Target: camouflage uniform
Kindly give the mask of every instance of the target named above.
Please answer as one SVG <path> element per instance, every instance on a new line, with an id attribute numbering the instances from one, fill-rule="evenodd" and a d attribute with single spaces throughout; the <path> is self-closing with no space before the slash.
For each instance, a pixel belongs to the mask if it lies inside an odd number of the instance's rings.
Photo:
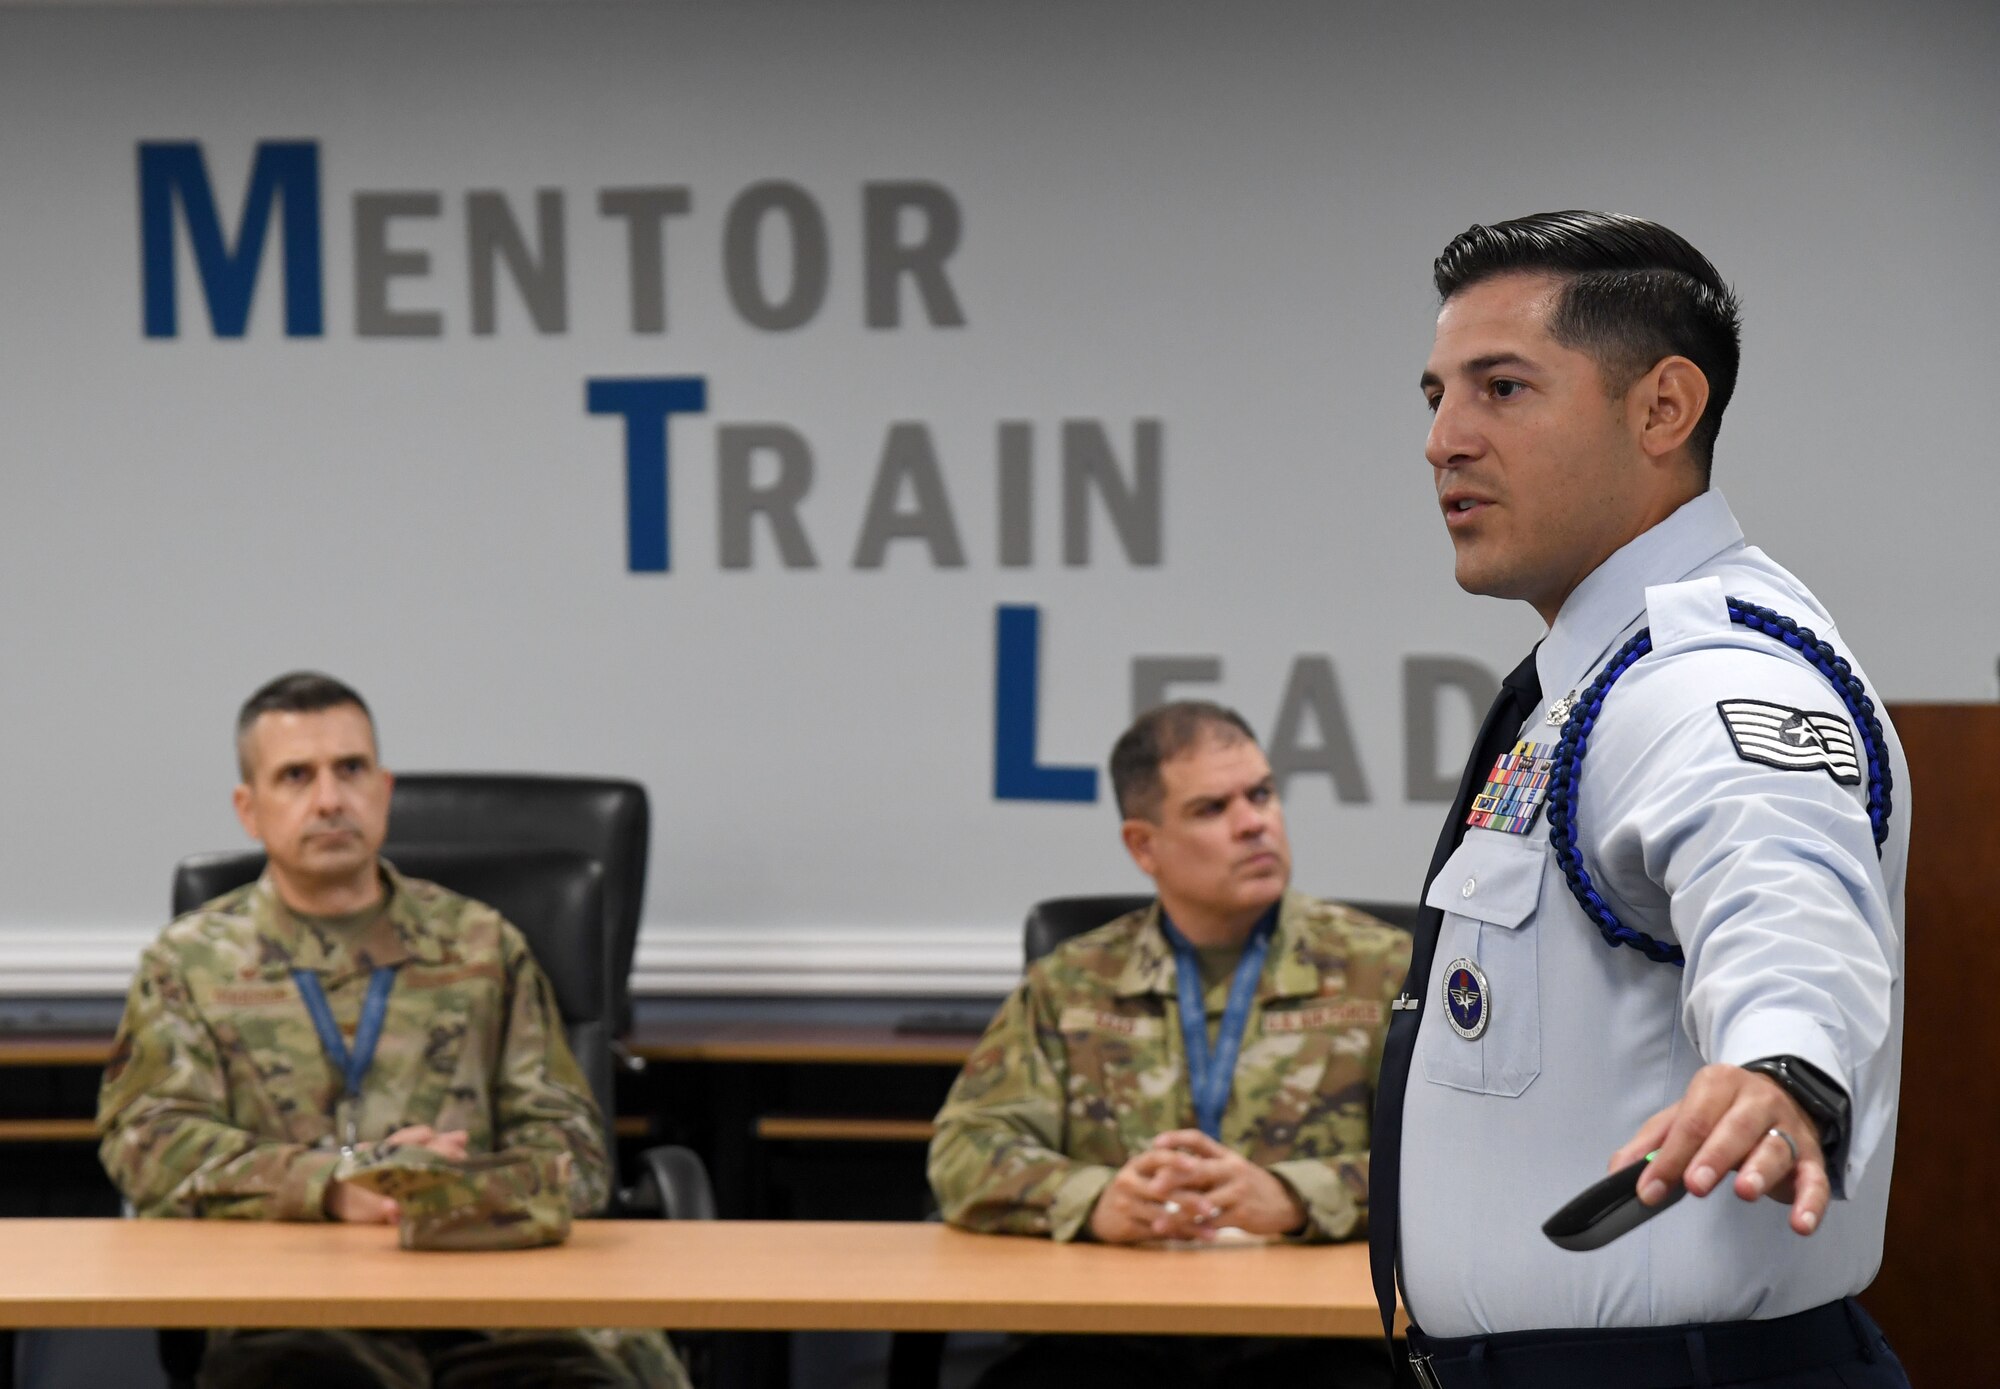
<path id="1" fill-rule="evenodd" d="M 268 875 L 175 921 L 142 956 L 101 1089 L 98 1118 L 103 1166 L 142 1217 L 326 1220 L 324 1197 L 341 1161 L 332 1115 L 343 1085 L 326 1057 L 290 971 L 317 971 L 337 1023 L 351 1042 L 374 967 L 398 966 L 378 1049 L 363 1085 L 358 1113 L 359 1155 L 406 1125 L 466 1131 L 468 1154 L 511 1151 L 567 1158 L 569 1206 L 577 1216 L 600 1211 L 609 1197 L 611 1170 L 594 1099 L 566 1043 L 553 992 L 520 933 L 491 908 L 424 881 L 405 878 L 383 864 L 389 899 L 377 921 L 350 937 L 301 919 L 284 907 Z M 662 1336 L 650 1333 L 571 1335 L 571 1344 L 647 1386 L 686 1383 Z M 396 1362 L 395 1338 L 343 1332 L 332 1336 L 383 1343 L 361 1359 Z"/>
<path id="2" fill-rule="evenodd" d="M 1196 1126 L 1182 1046 L 1174 954 L 1160 930 L 1157 903 L 1065 943 L 1029 968 L 968 1061 L 939 1114 L 928 1161 L 931 1184 L 947 1220 L 970 1230 L 1076 1239 L 1116 1170 L 1163 1132 Z M 1390 1006 L 1408 965 L 1409 936 L 1352 909 L 1287 892 L 1248 1022 L 1219 1139 L 1286 1182 L 1307 1209 L 1303 1240 L 1353 1239 L 1366 1229 L 1369 1113 Z M 1230 986 L 1226 979 L 1204 996 L 1210 1019 L 1220 1015 Z"/>

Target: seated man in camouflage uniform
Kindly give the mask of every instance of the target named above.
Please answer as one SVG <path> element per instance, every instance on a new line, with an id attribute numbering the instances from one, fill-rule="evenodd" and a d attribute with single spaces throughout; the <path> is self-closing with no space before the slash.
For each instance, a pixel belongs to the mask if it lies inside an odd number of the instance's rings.
<path id="1" fill-rule="evenodd" d="M 1269 764 L 1240 715 L 1212 704 L 1185 701 L 1146 713 L 1116 743 L 1110 762 L 1127 851 L 1158 888 L 1154 904 L 1067 942 L 1029 968 L 971 1056 L 938 1117 L 929 1163 L 930 1182 L 947 1221 L 972 1230 L 1123 1243 L 1214 1240 L 1222 1229 L 1307 1241 L 1349 1240 L 1366 1233 L 1369 1118 L 1380 1047 L 1408 959 L 1409 937 L 1369 916 L 1289 891 L 1290 850 Z M 981 1386 L 1088 1384 L 1092 1389 L 1257 1383 L 1388 1384 L 1387 1366 L 1377 1344 L 1285 1340 L 1061 1337 L 1029 1340 L 988 1372 Z"/>
<path id="2" fill-rule="evenodd" d="M 269 866 L 260 880 L 175 921 L 142 956 L 100 1095 L 101 1158 L 110 1176 L 141 1216 L 397 1223 L 396 1203 L 342 1177 L 390 1145 L 421 1145 L 448 1159 L 500 1151 L 555 1156 L 575 1215 L 604 1207 L 611 1173 L 596 1103 L 565 1041 L 552 989 L 517 930 L 490 908 L 397 873 L 377 856 L 387 830 L 392 776 L 379 766 L 372 719 L 358 693 L 321 674 L 280 676 L 251 697 L 239 714 L 237 812 L 247 832 L 265 845 Z M 200 1379 L 205 1386 L 363 1386 L 367 1389 L 522 1385 L 673 1386 L 686 1381 L 660 1334 L 316 1331 L 213 1332 Z M 317 1032 L 307 995 L 324 999 L 360 1074 L 355 1097 Z M 364 1000 L 378 976 L 388 985 L 370 1063 Z"/>

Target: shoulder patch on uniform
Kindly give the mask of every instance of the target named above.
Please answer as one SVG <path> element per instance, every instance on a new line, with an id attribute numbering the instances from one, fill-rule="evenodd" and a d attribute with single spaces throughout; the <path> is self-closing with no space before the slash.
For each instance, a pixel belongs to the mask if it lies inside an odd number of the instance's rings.
<path id="1" fill-rule="evenodd" d="M 1721 701 L 1716 706 L 1741 759 L 1785 770 L 1807 771 L 1824 770 L 1838 784 L 1851 787 L 1861 782 L 1861 771 L 1854 734 L 1844 715 L 1806 710 L 1748 698 Z"/>

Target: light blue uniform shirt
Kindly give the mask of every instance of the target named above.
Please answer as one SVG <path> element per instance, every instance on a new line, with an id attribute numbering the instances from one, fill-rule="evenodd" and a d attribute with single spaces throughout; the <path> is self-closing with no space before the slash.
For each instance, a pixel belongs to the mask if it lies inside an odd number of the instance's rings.
<path id="1" fill-rule="evenodd" d="M 1525 835 L 1473 828 L 1433 883 L 1427 900 L 1445 913 L 1405 1102 L 1400 1240 L 1404 1295 L 1413 1318 L 1431 1335 L 1768 1319 L 1860 1292 L 1879 1266 L 1891 1169 L 1901 1050 L 1904 886 L 1912 797 L 1901 745 L 1883 717 L 1894 780 L 1890 833 L 1878 861 L 1861 787 L 1840 786 L 1826 770 L 1782 770 L 1739 755 L 1717 703 L 1742 698 L 1842 717 L 1845 708 L 1829 681 L 1779 642 L 1728 623 L 1725 593 L 1789 615 L 1835 647 L 1880 699 L 1823 608 L 1794 576 L 1748 545 L 1721 494 L 1709 491 L 1615 553 L 1569 596 L 1536 657 L 1545 699 L 1522 736 L 1553 744 L 1546 706 L 1589 684 L 1629 635 L 1650 624 L 1654 648 L 1608 691 L 1584 760 L 1577 808 L 1584 864 L 1623 923 L 1683 947 L 1685 970 L 1609 945 L 1573 899 L 1549 844 L 1546 808 Z M 1854 1106 L 1843 1190 L 1813 1237 L 1794 1234 L 1779 1201 L 1742 1202 L 1725 1183 L 1706 1199 L 1689 1199 L 1597 1252 L 1562 1251 L 1541 1234 L 1541 1222 L 1605 1171 L 1608 1158 L 1651 1114 L 1678 1099 L 1698 1067 L 1783 1054 L 1804 1057 L 1845 1087 Z M 1458 957 L 1473 959 L 1487 976 L 1489 1023 L 1477 1041 L 1461 1037 L 1446 1021 L 1443 976 Z"/>

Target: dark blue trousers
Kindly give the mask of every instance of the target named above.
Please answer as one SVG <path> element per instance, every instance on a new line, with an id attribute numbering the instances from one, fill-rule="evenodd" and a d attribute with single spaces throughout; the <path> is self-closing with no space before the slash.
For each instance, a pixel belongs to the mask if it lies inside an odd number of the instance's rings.
<path id="1" fill-rule="evenodd" d="M 1655 1328 L 1523 1332 L 1460 1338 L 1433 1338 L 1412 1327 L 1409 1342 L 1416 1381 L 1423 1389 L 1715 1389 L 1910 1389 L 1906 1375 L 1877 1326 L 1852 1298 L 1774 1320 Z"/>

